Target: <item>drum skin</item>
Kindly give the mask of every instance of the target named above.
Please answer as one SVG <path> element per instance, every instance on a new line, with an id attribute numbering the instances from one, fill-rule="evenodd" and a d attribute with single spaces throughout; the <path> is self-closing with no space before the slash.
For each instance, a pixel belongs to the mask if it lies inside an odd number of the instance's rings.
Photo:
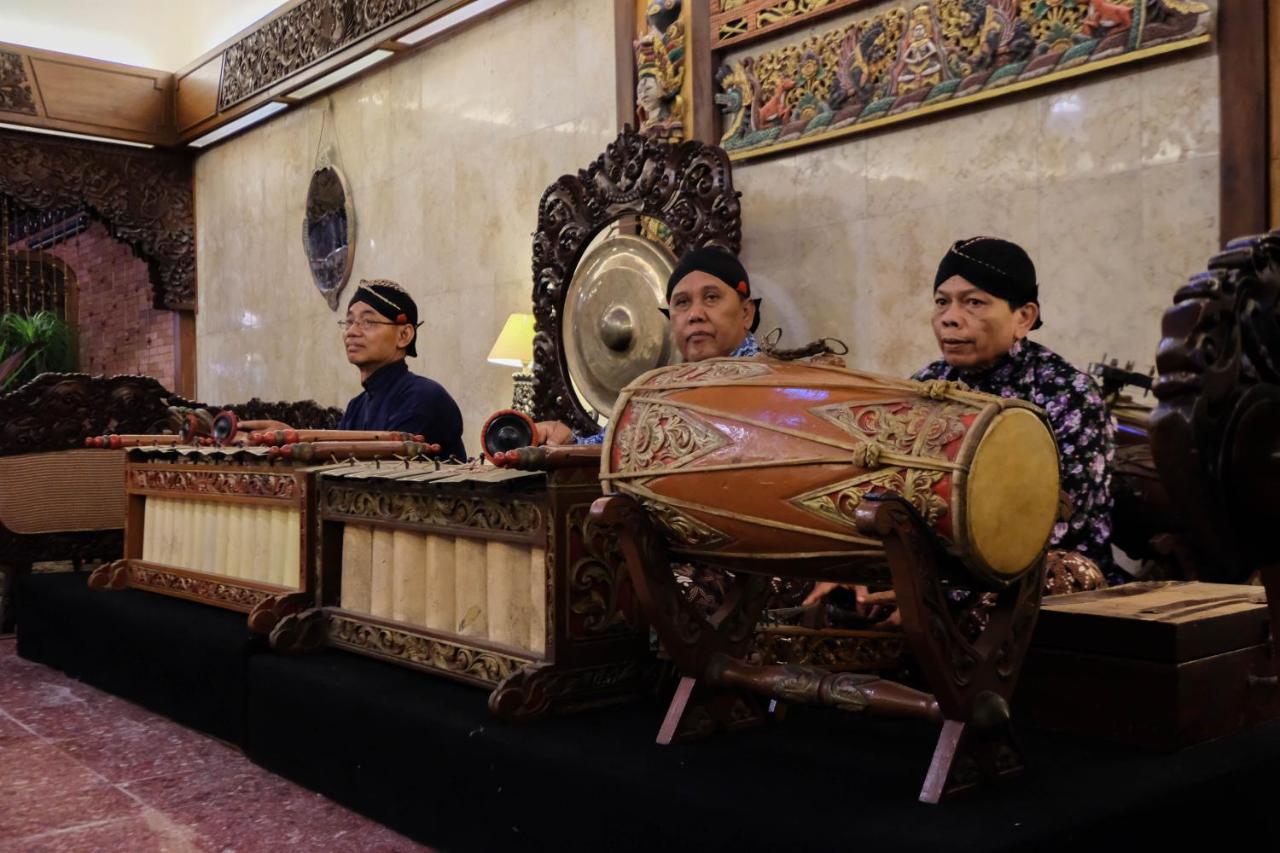
<path id="1" fill-rule="evenodd" d="M 601 475 L 605 492 L 631 495 L 644 505 L 677 555 L 739 570 L 838 580 L 883 580 L 885 561 L 880 541 L 858 531 L 854 512 L 866 493 L 880 488 L 902 495 L 973 575 L 993 587 L 1007 586 L 1038 565 L 1057 519 L 1059 480 L 1057 447 L 1043 412 L 1026 402 L 972 392 L 959 383 L 901 380 L 824 364 L 756 359 L 714 359 L 652 370 L 628 386 L 619 397 L 604 441 Z"/>

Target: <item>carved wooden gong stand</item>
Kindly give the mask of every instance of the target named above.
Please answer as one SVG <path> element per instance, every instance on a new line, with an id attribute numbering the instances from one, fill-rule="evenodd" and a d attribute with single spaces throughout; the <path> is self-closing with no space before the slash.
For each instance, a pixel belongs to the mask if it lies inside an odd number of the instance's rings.
<path id="1" fill-rule="evenodd" d="M 534 344 L 534 420 L 557 419 L 578 430 L 595 431 L 596 424 L 571 388 L 563 341 L 575 332 L 563 326 L 566 292 L 585 250 L 600 231 L 624 216 L 642 216 L 660 220 L 670 231 L 670 244 L 677 256 L 692 248 L 717 244 L 737 254 L 741 245 L 740 194 L 733 189 L 728 158 L 722 149 L 690 140 L 673 146 L 640 134 L 627 125 L 596 161 L 575 176 L 563 175 L 543 193 L 533 245 L 535 339 Z"/>
<path id="2" fill-rule="evenodd" d="M 1236 239 L 1209 261 L 1208 270 L 1195 276 L 1174 295 L 1174 304 L 1165 311 L 1157 360 L 1158 377 L 1153 389 L 1159 402 L 1151 420 L 1152 451 L 1160 477 L 1183 517 L 1203 567 L 1202 580 L 1242 583 L 1257 571 L 1267 591 L 1272 647 L 1270 670 L 1251 679 L 1254 688 L 1280 690 L 1280 552 L 1274 536 L 1280 521 L 1280 230 L 1266 235 Z"/>
<path id="3" fill-rule="evenodd" d="M 906 638 L 933 692 L 927 693 L 874 675 L 832 672 L 809 665 L 752 665 L 744 659 L 768 589 L 768 579 L 747 564 L 732 566 L 735 572 L 721 607 L 709 617 L 687 600 L 674 579 L 665 541 L 638 503 L 625 495 L 602 498 L 594 504 L 591 517 L 614 533 L 641 603 L 682 677 L 656 740 L 663 744 L 704 736 L 718 729 L 734 729 L 759 724 L 764 718 L 757 696 L 825 706 L 862 713 L 920 718 L 944 724 L 919 799 L 930 804 L 974 785 L 1020 771 L 1023 761 L 1010 727 L 1009 703 L 1039 610 L 1042 571 L 1036 567 L 998 594 L 987 628 L 971 642 L 948 603 L 946 579 L 974 585 L 960 561 L 946 554 L 910 504 L 894 494 L 870 494 L 855 510 L 860 531 L 883 539 Z M 851 572 L 850 576 L 822 578 L 846 582 L 863 582 Z"/>

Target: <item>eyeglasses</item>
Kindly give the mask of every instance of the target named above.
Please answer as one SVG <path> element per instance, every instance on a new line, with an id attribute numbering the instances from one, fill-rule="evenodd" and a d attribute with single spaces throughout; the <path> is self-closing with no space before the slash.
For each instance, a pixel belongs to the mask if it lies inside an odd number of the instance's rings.
<path id="1" fill-rule="evenodd" d="M 380 325 L 398 326 L 403 324 L 387 321 L 383 321 L 368 319 L 360 319 L 356 320 L 341 320 L 337 321 L 337 325 L 344 334 L 350 329 L 356 329 L 363 332 L 369 331 L 373 326 Z"/>

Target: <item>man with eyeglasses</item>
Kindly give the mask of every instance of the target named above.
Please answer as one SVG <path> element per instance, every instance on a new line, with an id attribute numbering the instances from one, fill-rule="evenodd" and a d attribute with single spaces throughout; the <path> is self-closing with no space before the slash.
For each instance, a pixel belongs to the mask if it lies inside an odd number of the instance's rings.
<path id="1" fill-rule="evenodd" d="M 440 458 L 467 459 L 462 437 L 463 421 L 459 407 L 445 388 L 433 380 L 410 372 L 405 362 L 406 356 L 416 356 L 417 329 L 420 325 L 416 303 L 396 281 L 363 279 L 349 302 L 346 319 L 339 322 L 348 361 L 359 369 L 363 392 L 350 401 L 338 428 L 354 430 L 396 430 L 422 435 L 427 441 L 441 445 Z"/>
<path id="2" fill-rule="evenodd" d="M 753 333 L 759 324 L 759 298 L 752 298 L 746 270 L 735 256 L 722 248 L 710 246 L 691 250 L 683 255 L 668 279 L 667 288 L 668 314 L 677 346 L 686 362 L 695 362 L 718 357 L 752 357 L 761 352 Z M 544 442 L 551 445 L 602 443 L 603 433 L 575 436 L 568 426 L 558 421 L 538 423 L 539 432 Z"/>

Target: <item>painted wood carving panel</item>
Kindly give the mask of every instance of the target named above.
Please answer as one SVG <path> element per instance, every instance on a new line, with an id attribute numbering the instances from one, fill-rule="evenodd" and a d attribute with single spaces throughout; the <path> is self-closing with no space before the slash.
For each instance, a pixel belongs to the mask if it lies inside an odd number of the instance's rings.
<path id="1" fill-rule="evenodd" d="M 1209 5 L 1191 0 L 930 0 L 892 5 L 854 17 L 803 39 L 733 56 L 716 71 L 717 101 L 723 119 L 721 144 L 735 160 L 857 132 L 1163 53 L 1208 42 L 1212 15 Z"/>

